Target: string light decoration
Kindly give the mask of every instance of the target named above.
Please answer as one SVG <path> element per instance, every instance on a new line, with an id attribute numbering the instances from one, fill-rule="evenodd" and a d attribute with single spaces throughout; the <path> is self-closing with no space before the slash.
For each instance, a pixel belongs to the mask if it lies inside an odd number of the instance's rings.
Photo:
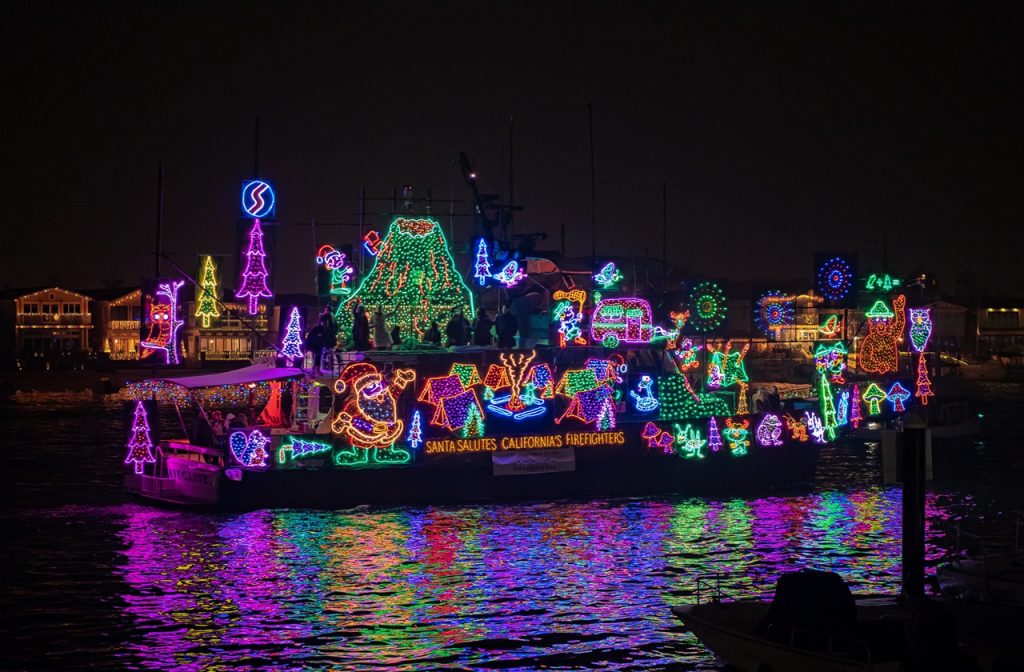
<path id="1" fill-rule="evenodd" d="M 886 399 L 886 394 L 876 383 L 872 382 L 865 391 L 862 398 L 869 405 L 868 410 L 868 415 L 873 416 L 881 414 L 880 403 Z"/>
<path id="2" fill-rule="evenodd" d="M 737 393 L 737 402 L 736 415 L 745 415 L 749 414 L 748 396 L 747 392 L 748 386 L 745 382 L 740 382 L 739 385 L 740 389 Z"/>
<path id="3" fill-rule="evenodd" d="M 481 238 L 478 243 L 475 262 L 474 277 L 477 279 L 479 286 L 484 286 L 491 276 L 490 265 L 490 256 L 486 240 Z"/>
<path id="4" fill-rule="evenodd" d="M 301 334 L 302 330 L 301 319 L 298 307 L 293 307 L 290 313 L 284 336 L 282 340 L 280 352 L 281 356 L 285 358 L 287 367 L 291 367 L 296 359 L 301 360 L 305 357 Z"/>
<path id="5" fill-rule="evenodd" d="M 377 256 L 380 250 L 381 239 L 377 231 L 373 230 L 369 230 L 363 237 L 363 246 L 365 251 L 371 256 Z"/>
<path id="6" fill-rule="evenodd" d="M 681 428 L 679 424 L 674 424 L 675 440 L 679 454 L 686 459 L 702 459 L 706 456 L 702 448 L 709 442 L 701 436 L 699 429 L 690 424 Z"/>
<path id="7" fill-rule="evenodd" d="M 531 364 L 536 356 L 536 351 L 531 351 L 528 355 L 524 353 L 500 353 L 504 375 L 500 377 L 500 382 L 507 382 L 506 386 L 510 391 L 508 395 L 494 396 L 487 407 L 489 411 L 518 420 L 539 416 L 546 413 L 546 407 L 542 399 L 538 398 L 535 384 L 529 381 L 534 369 Z"/>
<path id="8" fill-rule="evenodd" d="M 689 386 L 685 376 L 678 374 L 672 375 L 658 377 L 657 386 L 660 401 L 659 416 L 660 420 L 687 420 L 698 419 L 713 416 L 725 416 L 731 414 L 728 403 L 722 398 L 709 393 L 696 393 Z"/>
<path id="9" fill-rule="evenodd" d="M 332 421 L 332 431 L 345 437 L 353 447 L 367 449 L 384 449 L 392 447 L 404 431 L 404 423 L 397 415 L 397 397 L 416 377 L 415 371 L 408 369 L 398 369 L 394 371 L 390 383 L 375 365 L 367 362 L 348 364 L 334 384 L 334 391 L 339 394 L 349 394 L 350 398 Z"/>
<path id="10" fill-rule="evenodd" d="M 128 452 L 124 464 L 134 464 L 134 473 L 143 474 L 145 463 L 152 463 L 156 461 L 152 453 L 153 443 L 151 439 L 148 417 L 143 403 L 140 399 L 135 406 L 130 439 L 126 445 Z"/>
<path id="11" fill-rule="evenodd" d="M 185 281 L 158 282 L 154 293 L 154 297 L 149 303 L 150 332 L 146 338 L 140 341 L 141 354 L 140 358 L 144 359 L 156 351 L 164 352 L 165 364 L 174 365 L 180 364 L 178 332 L 185 322 L 178 318 L 178 294 Z M 163 297 L 160 301 L 155 297 Z"/>
<path id="12" fill-rule="evenodd" d="M 849 415 L 850 393 L 847 389 L 840 392 L 837 408 L 837 422 L 839 426 L 843 426 L 847 425 L 849 420 L 848 415 Z"/>
<path id="13" fill-rule="evenodd" d="M 595 283 L 605 290 L 609 290 L 617 288 L 618 283 L 623 279 L 623 275 L 617 268 L 615 262 L 607 262 L 598 273 L 592 276 Z"/>
<path id="14" fill-rule="evenodd" d="M 512 289 L 527 277 L 527 273 L 520 268 L 518 261 L 512 260 L 507 263 L 500 271 L 491 277 L 500 283 L 507 289 Z"/>
<path id="15" fill-rule="evenodd" d="M 555 420 L 556 425 L 566 418 L 573 418 L 587 424 L 593 424 L 600 430 L 615 428 L 615 413 L 612 390 L 606 382 L 600 380 L 592 368 L 565 371 L 555 388 L 555 393 L 568 397 L 570 401 L 562 416 Z"/>
<path id="16" fill-rule="evenodd" d="M 268 271 L 266 267 L 262 228 L 259 219 L 254 219 L 249 235 L 248 245 L 244 254 L 246 258 L 244 270 L 242 271 L 240 287 L 235 294 L 237 299 L 248 299 L 248 313 L 255 316 L 258 311 L 258 302 L 260 298 L 271 298 L 273 295 L 267 284 Z"/>
<path id="17" fill-rule="evenodd" d="M 902 282 L 900 278 L 893 277 L 888 274 L 870 274 L 865 283 L 865 289 L 870 292 L 888 292 L 895 288 L 900 286 Z"/>
<path id="18" fill-rule="evenodd" d="M 716 419 L 713 416 L 709 418 L 708 429 L 708 448 L 713 452 L 719 452 L 721 449 L 723 444 L 721 434 L 718 427 Z"/>
<path id="19" fill-rule="evenodd" d="M 411 448 L 416 449 L 422 442 L 421 415 L 419 410 L 415 410 L 413 414 L 410 424 L 409 432 L 406 438 L 407 443 Z"/>
<path id="20" fill-rule="evenodd" d="M 667 454 L 671 454 L 673 450 L 674 437 L 671 433 L 662 430 L 652 422 L 647 422 L 641 430 L 641 438 L 646 439 L 648 449 L 658 449 Z"/>
<path id="21" fill-rule="evenodd" d="M 783 426 L 781 420 L 777 415 L 769 413 L 764 416 L 757 427 L 755 435 L 758 444 L 765 447 L 783 445 L 781 438 Z"/>
<path id="22" fill-rule="evenodd" d="M 348 284 L 355 271 L 353 267 L 347 264 L 345 253 L 340 252 L 330 245 L 324 244 L 318 249 L 316 263 L 324 266 L 330 273 L 330 280 L 329 293 L 333 295 L 348 295 L 352 291 Z"/>
<path id="23" fill-rule="evenodd" d="M 540 363 L 534 365 L 529 375 L 528 382 L 534 385 L 535 392 L 540 398 L 549 399 L 554 398 L 554 375 L 551 370 L 550 366 L 546 363 Z"/>
<path id="24" fill-rule="evenodd" d="M 578 305 L 577 314 L 581 316 L 584 314 L 584 307 L 588 295 L 586 291 L 578 288 L 568 290 L 555 290 L 552 295 L 552 298 L 557 301 L 567 301 Z"/>
<path id="25" fill-rule="evenodd" d="M 917 397 L 922 405 L 928 405 L 928 399 L 935 395 L 931 390 L 931 382 L 928 375 L 928 370 L 924 351 L 918 354 L 917 375 L 914 396 Z"/>
<path id="26" fill-rule="evenodd" d="M 622 382 L 621 374 L 627 373 L 627 367 L 622 356 L 616 353 L 606 359 L 594 358 L 588 358 L 585 363 L 584 367 L 593 370 L 599 382 L 611 384 Z"/>
<path id="27" fill-rule="evenodd" d="M 245 406 L 260 406 L 268 403 L 271 395 L 270 381 L 263 381 L 252 383 L 223 385 L 192 389 L 186 388 L 169 380 L 149 379 L 127 383 L 126 388 L 129 397 L 134 400 L 153 399 L 163 402 L 172 403 L 184 408 L 190 408 L 194 405 L 235 408 Z M 301 377 L 288 381 L 297 387 L 300 393 L 306 393 L 316 383 Z"/>
<path id="28" fill-rule="evenodd" d="M 845 298 L 853 286 L 854 278 L 850 265 L 843 258 L 836 256 L 823 263 L 817 273 L 817 283 L 819 291 L 823 297 L 832 302 L 838 302 Z"/>
<path id="29" fill-rule="evenodd" d="M 216 268 L 212 256 L 204 256 L 199 275 L 200 281 L 199 295 L 197 301 L 195 316 L 201 323 L 201 328 L 209 328 L 212 318 L 221 317 L 217 304 L 217 283 Z"/>
<path id="30" fill-rule="evenodd" d="M 458 376 L 462 386 L 465 389 L 482 383 L 477 367 L 473 364 L 469 363 L 453 363 L 448 374 Z"/>
<path id="31" fill-rule="evenodd" d="M 474 314 L 473 296 L 457 270 L 446 239 L 439 224 L 431 219 L 411 219 L 397 218 L 392 223 L 384 240 L 380 243 L 373 267 L 361 280 L 358 288 L 345 300 L 341 302 L 335 315 L 340 333 L 350 332 L 352 324 L 352 307 L 357 299 L 367 306 L 379 306 L 385 308 L 389 324 L 398 326 L 403 334 L 416 334 L 421 337 L 433 321 L 446 322 L 453 310 L 461 310 L 465 316 Z"/>
<path id="32" fill-rule="evenodd" d="M 926 349 L 932 333 L 932 322 L 930 314 L 930 308 L 909 308 L 909 334 L 911 345 L 914 351 L 918 353 L 923 353 Z"/>
<path id="33" fill-rule="evenodd" d="M 634 407 L 637 412 L 644 413 L 656 411 L 660 403 L 653 393 L 654 380 L 647 374 L 641 376 L 636 389 L 629 393 L 633 400 Z"/>
<path id="34" fill-rule="evenodd" d="M 652 310 L 649 303 L 645 299 L 634 297 L 620 297 L 599 300 L 591 319 L 591 338 L 594 343 L 602 343 L 605 347 L 614 348 L 621 342 L 636 344 L 645 344 L 650 342 L 653 336 Z"/>
<path id="35" fill-rule="evenodd" d="M 843 330 L 843 318 L 837 314 L 832 314 L 827 316 L 825 320 L 818 326 L 818 332 L 826 339 L 835 339 L 841 337 Z"/>
<path id="36" fill-rule="evenodd" d="M 864 371 L 879 374 L 895 373 L 898 369 L 898 342 L 902 335 L 905 324 L 905 296 L 901 295 L 894 299 L 892 311 L 880 300 L 865 315 L 870 318 L 868 324 L 868 333 L 861 342 L 858 358 L 859 368 Z"/>
<path id="37" fill-rule="evenodd" d="M 825 435 L 826 429 L 823 424 L 821 418 L 811 411 L 805 411 L 805 420 L 807 428 L 815 443 L 822 444 L 826 443 Z"/>
<path id="38" fill-rule="evenodd" d="M 690 324 L 697 332 L 706 333 L 717 329 L 725 320 L 727 311 L 725 294 L 719 285 L 711 281 L 703 281 L 695 286 L 690 292 L 688 301 L 690 316 Z"/>
<path id="39" fill-rule="evenodd" d="M 750 441 L 748 437 L 750 423 L 749 419 L 745 419 L 740 422 L 733 422 L 732 418 L 727 418 L 725 423 L 726 427 L 721 433 L 729 445 L 731 454 L 736 457 L 747 455 L 750 445 Z"/>
<path id="40" fill-rule="evenodd" d="M 850 404 L 850 411 L 849 415 L 850 423 L 855 429 L 859 428 L 859 425 L 862 419 L 861 410 L 861 401 L 858 384 L 854 384 L 852 390 Z"/>
<path id="41" fill-rule="evenodd" d="M 677 342 L 677 347 L 674 352 L 676 363 L 680 373 L 682 374 L 689 370 L 699 367 L 700 363 L 699 358 L 699 351 L 704 347 L 701 345 L 695 345 L 691 339 L 685 338 L 681 342 Z"/>
<path id="42" fill-rule="evenodd" d="M 483 436 L 485 431 L 483 411 L 475 391 L 472 387 L 466 388 L 457 374 L 450 374 L 446 376 L 428 378 L 418 400 L 434 406 L 434 413 L 430 421 L 432 425 L 442 427 L 452 433 L 459 431 L 463 437 L 476 437 Z"/>
<path id="43" fill-rule="evenodd" d="M 328 452 L 333 449 L 333 444 L 326 442 L 309 440 L 293 436 L 286 436 L 287 443 L 282 443 L 277 452 L 277 463 L 283 465 L 290 462 L 320 455 Z"/>
<path id="44" fill-rule="evenodd" d="M 785 414 L 784 417 L 786 427 L 790 432 L 791 440 L 799 442 L 807 442 L 809 438 L 807 431 L 807 420 L 806 416 L 798 420 L 789 414 Z"/>
<path id="45" fill-rule="evenodd" d="M 834 343 L 819 343 L 814 353 L 815 364 L 816 370 L 819 376 L 828 378 L 830 382 L 838 384 L 846 384 L 844 375 L 847 365 L 846 359 L 848 352 L 842 340 Z"/>
<path id="46" fill-rule="evenodd" d="M 829 381 L 826 376 L 819 376 L 819 401 L 821 408 L 822 423 L 829 440 L 835 440 L 838 423 L 832 389 Z"/>
<path id="47" fill-rule="evenodd" d="M 894 413 L 902 413 L 906 411 L 905 403 L 912 395 L 907 389 L 903 387 L 899 381 L 895 381 L 886 394 L 886 398 L 890 403 Z"/>
<path id="48" fill-rule="evenodd" d="M 257 429 L 249 431 L 235 431 L 229 435 L 229 448 L 237 463 L 245 467 L 255 468 L 268 466 L 267 461 L 269 454 L 266 448 L 270 442 L 270 438 Z"/>
<path id="49" fill-rule="evenodd" d="M 573 305 L 568 301 L 562 301 L 555 305 L 553 312 L 554 320 L 559 321 L 558 335 L 559 333 L 559 347 L 565 347 L 570 342 L 577 345 L 587 345 L 587 340 L 583 335 L 579 324 L 582 314 L 575 311 Z"/>
<path id="50" fill-rule="evenodd" d="M 717 350 L 713 344 L 706 345 L 707 350 L 711 355 L 708 367 L 708 387 L 712 389 L 730 387 L 735 384 L 749 382 L 749 377 L 746 371 L 744 360 L 750 346 L 748 342 L 739 352 L 732 352 L 732 341 L 727 341 L 723 349 Z"/>
<path id="51" fill-rule="evenodd" d="M 772 339 L 776 339 L 783 328 L 792 325 L 795 321 L 794 296 L 784 294 L 780 291 L 774 290 L 765 293 L 758 299 L 756 317 L 757 325 L 766 336 Z"/>

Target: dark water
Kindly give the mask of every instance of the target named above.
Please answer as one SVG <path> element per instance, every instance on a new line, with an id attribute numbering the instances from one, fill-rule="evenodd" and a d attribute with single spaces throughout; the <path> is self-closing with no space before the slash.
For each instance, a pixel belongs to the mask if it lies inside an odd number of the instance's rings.
<path id="1" fill-rule="evenodd" d="M 729 589 L 740 596 L 769 594 L 780 571 L 809 565 L 839 571 L 858 591 L 897 592 L 900 568 L 900 489 L 880 483 L 877 446 L 834 447 L 824 451 L 814 491 L 797 496 L 719 499 L 670 498 L 338 511 L 269 510 L 227 515 L 166 511 L 128 502 L 120 492 L 123 434 L 120 402 L 70 394 L 36 394 L 0 401 L 4 487 L 1 590 L 4 646 L 0 647 L 0 668 L 7 669 L 453 669 L 718 669 L 713 657 L 669 615 L 668 607 L 694 598 L 698 575 L 729 572 Z M 1020 504 L 1019 425 L 1013 417 L 1021 396 L 1018 386 L 990 388 L 984 441 L 943 447 L 936 456 L 937 479 L 928 497 L 928 557 L 932 566 L 943 557 L 945 523 L 962 516 L 999 521 Z"/>

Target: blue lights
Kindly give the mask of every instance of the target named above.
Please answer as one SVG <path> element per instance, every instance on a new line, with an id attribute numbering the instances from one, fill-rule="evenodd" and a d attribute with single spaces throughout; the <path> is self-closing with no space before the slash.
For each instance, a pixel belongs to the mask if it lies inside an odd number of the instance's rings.
<path id="1" fill-rule="evenodd" d="M 275 214 L 276 200 L 274 189 L 270 183 L 262 180 L 243 181 L 241 196 L 241 206 L 243 216 L 254 219 L 261 219 L 272 220 Z"/>

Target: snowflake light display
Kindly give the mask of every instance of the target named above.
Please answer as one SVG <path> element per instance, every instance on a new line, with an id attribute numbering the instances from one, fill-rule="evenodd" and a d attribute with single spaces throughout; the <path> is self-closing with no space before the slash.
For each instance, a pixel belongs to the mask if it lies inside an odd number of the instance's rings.
<path id="1" fill-rule="evenodd" d="M 689 323 L 697 331 L 703 333 L 715 330 L 724 322 L 726 315 L 726 301 L 724 292 L 715 282 L 705 281 L 698 284 L 690 291 L 688 301 L 690 316 Z"/>
<path id="2" fill-rule="evenodd" d="M 760 297 L 757 303 L 756 319 L 758 326 L 768 338 L 776 339 L 783 328 L 793 324 L 795 320 L 794 297 L 785 295 L 779 291 L 769 291 Z"/>
<path id="3" fill-rule="evenodd" d="M 837 302 L 843 300 L 852 288 L 854 280 L 853 273 L 849 264 L 842 257 L 833 257 L 825 262 L 818 270 L 817 282 L 819 291 L 823 297 L 830 301 Z"/>

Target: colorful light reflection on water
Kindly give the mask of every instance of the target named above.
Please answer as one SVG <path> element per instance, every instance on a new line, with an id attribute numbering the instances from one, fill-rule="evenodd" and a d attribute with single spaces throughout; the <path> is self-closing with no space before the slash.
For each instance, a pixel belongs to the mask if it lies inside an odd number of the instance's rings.
<path id="1" fill-rule="evenodd" d="M 15 644 L 0 650 L 0 668 L 103 669 L 523 669 L 708 669 L 716 662 L 669 614 L 669 607 L 695 598 L 697 576 L 728 572 L 727 590 L 737 595 L 769 595 L 780 572 L 810 565 L 838 571 L 860 592 L 897 592 L 900 568 L 900 489 L 878 486 L 877 463 L 862 450 L 825 452 L 815 493 L 791 496 L 720 499 L 675 498 L 347 511 L 264 510 L 235 515 L 169 511 L 124 502 L 116 479 L 121 455 L 96 453 L 96 446 L 117 445 L 114 429 L 91 429 L 82 416 L 121 412 L 119 407 L 69 405 L 59 417 L 60 426 L 81 431 L 39 438 L 40 419 L 53 417 L 49 399 L 44 414 L 29 404 L 10 416 L 4 433 L 14 446 L 33 438 L 49 460 L 21 451 L 6 453 L 6 466 L 23 501 L 0 512 L 7 542 L 0 551 L 4 628 Z M 941 555 L 942 522 L 972 498 L 958 491 L 938 489 L 928 498 L 928 557 L 933 564 Z M 47 487 L 80 504 L 47 508 Z"/>
<path id="2" fill-rule="evenodd" d="M 162 511 L 131 505 L 107 513 L 121 543 L 111 567 L 123 580 L 124 611 L 134 619 L 133 635 L 119 656 L 124 667 L 203 669 L 251 665 L 267 667 L 330 666 L 424 670 L 444 666 L 520 668 L 658 667 L 673 663 L 709 664 L 714 662 L 669 615 L 667 607 L 694 596 L 696 576 L 729 572 L 726 588 L 738 594 L 769 594 L 780 571 L 810 565 L 837 570 L 860 591 L 896 592 L 899 581 L 899 491 L 877 489 L 846 493 L 833 491 L 797 497 L 724 500 L 632 500 L 552 503 L 491 507 L 335 512 L 272 510 L 225 516 Z"/>

